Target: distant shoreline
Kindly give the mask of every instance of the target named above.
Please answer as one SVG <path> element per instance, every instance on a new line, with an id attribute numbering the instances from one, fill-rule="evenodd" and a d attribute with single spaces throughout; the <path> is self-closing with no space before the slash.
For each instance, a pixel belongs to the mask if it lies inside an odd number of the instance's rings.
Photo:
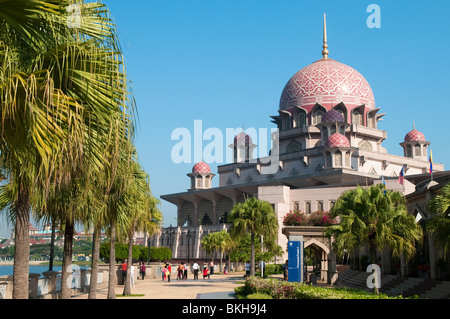
<path id="1" fill-rule="evenodd" d="M 14 261 L 0 261 L 0 266 L 5 266 L 14 265 Z M 48 263 L 48 261 L 29 261 L 29 264 L 32 265 L 39 265 L 44 263 Z"/>

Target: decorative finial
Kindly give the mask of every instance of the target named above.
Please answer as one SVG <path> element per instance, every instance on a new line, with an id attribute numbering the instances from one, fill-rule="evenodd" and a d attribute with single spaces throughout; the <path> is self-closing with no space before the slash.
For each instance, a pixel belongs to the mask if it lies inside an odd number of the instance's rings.
<path id="1" fill-rule="evenodd" d="M 415 121 L 413 121 L 413 130 L 415 130 Z"/>
<path id="2" fill-rule="evenodd" d="M 326 16 L 324 12 L 323 30 L 323 47 L 322 54 L 324 59 L 328 59 L 328 54 L 329 52 L 327 48 L 328 48 L 327 42 L 327 38 L 326 21 Z"/>

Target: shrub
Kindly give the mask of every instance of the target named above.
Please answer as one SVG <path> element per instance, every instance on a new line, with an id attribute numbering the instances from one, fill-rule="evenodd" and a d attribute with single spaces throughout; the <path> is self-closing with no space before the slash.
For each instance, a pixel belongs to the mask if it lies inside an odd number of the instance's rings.
<path id="1" fill-rule="evenodd" d="M 273 299 L 270 295 L 262 293 L 255 293 L 247 295 L 247 299 Z"/>
<path id="2" fill-rule="evenodd" d="M 390 297 L 384 294 L 377 295 L 368 291 L 350 288 L 326 287 L 321 287 L 305 284 L 282 281 L 274 278 L 267 279 L 263 279 L 256 277 L 248 277 L 243 286 L 235 289 L 236 294 L 240 299 L 247 298 L 251 295 L 267 295 L 274 299 L 406 299 L 401 296 Z M 415 299 L 417 296 L 406 298 L 407 299 Z M 259 299 L 254 296 L 252 296 L 253 299 Z"/>
<path id="3" fill-rule="evenodd" d="M 291 211 L 287 214 L 286 214 L 283 220 L 283 224 L 286 226 L 304 226 L 308 225 L 313 226 L 323 226 L 333 224 L 334 220 L 330 217 L 329 212 L 317 211 L 312 213 L 308 215 L 299 211 Z"/>

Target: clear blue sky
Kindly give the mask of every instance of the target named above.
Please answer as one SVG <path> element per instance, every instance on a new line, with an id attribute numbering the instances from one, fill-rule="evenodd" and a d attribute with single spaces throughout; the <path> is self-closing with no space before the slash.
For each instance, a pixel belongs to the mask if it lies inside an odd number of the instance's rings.
<path id="1" fill-rule="evenodd" d="M 171 151 L 176 142 L 171 140 L 172 131 L 180 126 L 193 131 L 194 120 L 202 120 L 203 128 L 215 127 L 220 129 L 245 127 L 272 128 L 269 116 L 276 115 L 281 92 L 292 75 L 305 66 L 321 58 L 323 13 L 327 14 L 329 57 L 355 68 L 367 79 L 374 93 L 376 105 L 385 116 L 379 127 L 388 132 L 388 139 L 382 144 L 390 154 L 404 155 L 400 144 L 414 124 L 431 143 L 434 162 L 443 163 L 450 170 L 449 124 L 450 112 L 450 63 L 447 56 L 450 52 L 450 20 L 448 16 L 450 4 L 448 0 L 421 1 L 341 0 L 226 0 L 177 0 L 165 1 L 143 0 L 104 0 L 115 18 L 126 60 L 129 77 L 132 82 L 139 112 L 139 123 L 136 135 L 136 143 L 141 163 L 150 176 L 152 192 L 157 197 L 164 194 L 186 191 L 190 184 L 187 174 L 195 163 L 175 164 L 171 158 Z M 381 12 L 381 28 L 369 28 L 365 22 L 371 13 L 365 11 L 371 3 L 379 5 Z M 161 209 L 164 215 L 164 225 L 176 225 L 176 206 L 161 200 Z M 214 173 L 218 163 L 209 163 Z M 218 175 L 213 180 L 213 186 L 218 186 Z M 8 235 L 3 226 L 0 235 Z"/>

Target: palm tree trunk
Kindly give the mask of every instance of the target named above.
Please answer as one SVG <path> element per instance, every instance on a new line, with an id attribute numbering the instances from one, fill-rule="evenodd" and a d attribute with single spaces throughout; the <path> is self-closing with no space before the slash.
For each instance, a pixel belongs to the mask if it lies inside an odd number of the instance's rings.
<path id="1" fill-rule="evenodd" d="M 67 216 L 65 224 L 64 247 L 64 252 L 62 268 L 61 285 L 61 299 L 71 299 L 71 282 L 67 282 L 69 278 L 70 280 L 70 276 L 68 268 L 72 263 L 72 249 L 74 229 L 74 222 L 71 216 Z"/>
<path id="2" fill-rule="evenodd" d="M 371 263 L 372 264 L 376 264 L 376 245 L 374 241 L 375 240 L 369 240 L 370 261 Z M 374 284 L 374 293 L 378 295 L 379 293 L 379 289 L 376 284 L 375 286 Z"/>
<path id="3" fill-rule="evenodd" d="M 133 235 L 134 231 L 132 232 L 131 232 L 129 236 L 128 247 L 128 255 L 127 268 L 126 277 L 124 285 L 123 295 L 131 295 L 131 277 L 132 257 L 133 239 Z"/>
<path id="4" fill-rule="evenodd" d="M 55 236 L 56 228 L 55 217 L 52 217 L 52 230 L 50 248 L 50 254 L 49 267 L 49 271 L 53 271 L 54 251 Z"/>
<path id="5" fill-rule="evenodd" d="M 97 295 L 98 279 L 99 259 L 100 241 L 100 227 L 96 225 L 94 228 L 93 237 L 93 248 L 92 252 L 91 273 L 89 291 L 88 299 L 96 299 Z"/>
<path id="6" fill-rule="evenodd" d="M 220 251 L 220 273 L 224 272 L 221 270 L 223 269 L 222 266 L 223 252 L 222 248 Z"/>
<path id="7" fill-rule="evenodd" d="M 30 214 L 30 202 L 28 190 L 19 182 L 19 189 L 18 198 L 16 204 L 16 214 L 15 237 L 14 262 L 13 271 L 13 299 L 28 299 L 29 265 L 30 249 L 29 242 L 30 238 L 29 234 Z"/>
<path id="8" fill-rule="evenodd" d="M 116 225 L 114 220 L 111 224 L 110 235 L 110 249 L 109 270 L 109 275 L 108 290 L 107 299 L 115 299 L 116 274 L 115 259 L 115 251 L 116 229 Z"/>
<path id="9" fill-rule="evenodd" d="M 251 232 L 251 255 L 250 276 L 255 276 L 255 233 L 253 232 Z"/>

